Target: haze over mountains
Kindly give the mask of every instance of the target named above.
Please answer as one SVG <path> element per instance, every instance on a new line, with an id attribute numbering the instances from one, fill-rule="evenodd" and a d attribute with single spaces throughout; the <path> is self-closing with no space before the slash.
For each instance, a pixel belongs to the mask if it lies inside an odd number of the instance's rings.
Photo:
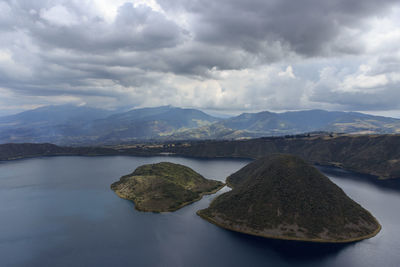
<path id="1" fill-rule="evenodd" d="M 400 133 L 400 119 L 376 116 L 353 112 L 332 112 L 321 110 L 316 110 L 275 113 L 266 111 L 257 113 L 244 113 L 238 116 L 225 119 L 214 117 L 199 110 L 179 108 L 170 106 L 136 109 L 124 112 L 114 112 L 81 106 L 49 106 L 23 112 L 15 115 L 0 117 L 0 143 L 47 142 L 66 145 L 99 144 L 107 144 L 156 140 L 162 141 L 169 140 L 227 139 L 240 139 L 254 137 L 288 135 L 320 131 L 347 133 Z"/>

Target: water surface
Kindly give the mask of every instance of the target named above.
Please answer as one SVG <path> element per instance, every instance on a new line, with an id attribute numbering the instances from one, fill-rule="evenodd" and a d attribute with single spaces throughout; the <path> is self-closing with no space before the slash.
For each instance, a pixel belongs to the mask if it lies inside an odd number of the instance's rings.
<path id="1" fill-rule="evenodd" d="M 148 157 L 107 156 L 103 157 L 53 157 L 22 160 L 0 163 L 0 266 L 222 266 L 399 266 L 400 232 L 399 223 L 400 182 L 376 183 L 369 177 L 329 168 L 320 168 L 351 197 L 373 213 L 384 227 L 381 233 L 372 239 L 347 245 L 327 245 L 271 240 L 244 235 L 219 228 L 203 220 L 194 213 L 198 210 L 207 207 L 215 195 L 205 197 L 200 201 L 172 213 L 145 213 L 136 211 L 132 202 L 118 198 L 108 187 L 121 176 L 131 172 L 139 165 L 164 161 L 168 161 L 187 165 L 207 178 L 224 181 L 227 176 L 247 164 L 247 160 L 218 159 L 208 160 L 173 157 Z"/>

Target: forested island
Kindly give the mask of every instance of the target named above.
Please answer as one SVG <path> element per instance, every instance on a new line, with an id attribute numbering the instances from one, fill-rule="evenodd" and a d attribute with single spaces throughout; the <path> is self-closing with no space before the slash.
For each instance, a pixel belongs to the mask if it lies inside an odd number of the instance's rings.
<path id="1" fill-rule="evenodd" d="M 372 237 L 380 231 L 381 227 L 377 220 L 366 210 L 347 196 L 343 191 L 315 168 L 298 157 L 290 155 L 276 154 L 259 159 L 249 164 L 237 172 L 228 177 L 227 182 L 234 189 L 217 197 L 208 208 L 198 211 L 198 215 L 210 222 L 227 229 L 253 235 L 270 238 L 316 242 L 339 243 L 352 242 Z"/>

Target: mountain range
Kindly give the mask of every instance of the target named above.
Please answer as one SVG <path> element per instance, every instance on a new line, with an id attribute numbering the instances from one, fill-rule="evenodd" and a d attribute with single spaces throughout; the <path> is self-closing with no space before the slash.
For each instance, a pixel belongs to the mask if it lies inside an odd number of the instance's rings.
<path id="1" fill-rule="evenodd" d="M 188 109 L 169 106 L 135 109 L 122 112 L 115 112 L 82 106 L 62 105 L 64 106 L 47 106 L 9 116 L 0 117 L 0 143 L 48 142 L 65 145 L 78 145 L 109 144 L 152 141 L 218 139 L 243 139 L 267 136 L 289 135 L 321 131 L 330 132 L 367 134 L 400 133 L 400 119 L 379 116 L 375 116 L 354 112 L 336 112 L 319 110 L 296 111 L 280 113 L 276 113 L 265 111 L 257 113 L 245 113 L 225 119 L 215 117 L 195 109 Z"/>

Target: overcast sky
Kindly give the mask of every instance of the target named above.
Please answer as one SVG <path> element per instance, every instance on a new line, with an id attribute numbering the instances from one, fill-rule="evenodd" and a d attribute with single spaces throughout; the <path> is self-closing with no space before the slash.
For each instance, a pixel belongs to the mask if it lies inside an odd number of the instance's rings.
<path id="1" fill-rule="evenodd" d="M 265 110 L 278 111 L 320 108 L 330 110 L 363 111 L 400 117 L 400 0 L 169 0 L 131 1 L 109 0 L 0 0 L 0 116 L 49 104 L 72 104 L 106 108 L 170 105 L 195 108 L 222 113 L 235 113 Z"/>

